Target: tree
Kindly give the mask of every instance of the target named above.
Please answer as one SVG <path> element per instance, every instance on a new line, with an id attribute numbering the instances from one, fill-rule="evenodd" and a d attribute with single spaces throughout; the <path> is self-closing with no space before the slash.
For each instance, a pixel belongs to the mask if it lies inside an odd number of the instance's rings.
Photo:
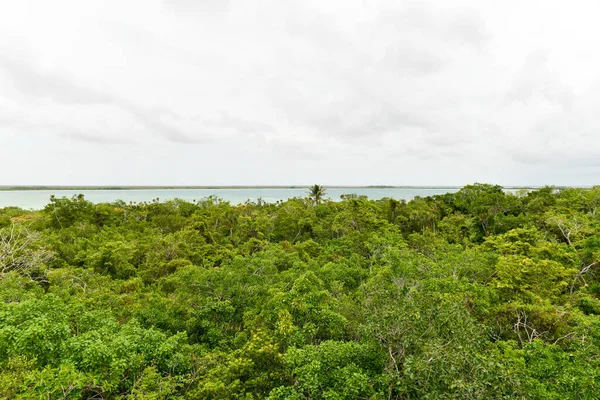
<path id="1" fill-rule="evenodd" d="M 494 233 L 494 227 L 495 217 L 508 211 L 507 197 L 503 191 L 502 187 L 498 185 L 483 184 L 477 183 L 475 184 L 466 186 L 456 193 L 454 199 L 454 205 L 457 210 L 472 215 L 476 223 L 481 227 L 481 233 L 483 237 L 487 236 Z"/>
<path id="2" fill-rule="evenodd" d="M 386 198 L 374 201 L 357 194 L 343 194 L 340 201 L 324 200 L 325 188 L 314 184 L 306 196 L 273 203 L 257 201 L 234 205 L 214 197 L 191 203 L 180 201 L 94 204 L 81 197 L 53 198 L 43 211 L 0 208 L 0 398 L 30 398 L 201 399 L 373 399 L 596 399 L 600 372 L 600 188 L 555 190 L 547 187 L 515 197 L 498 186 L 476 184 L 447 195 L 415 198 L 407 202 Z"/>
<path id="3" fill-rule="evenodd" d="M 309 198 L 311 198 L 315 203 L 316 204 L 320 204 L 324 197 L 326 193 L 326 190 L 324 186 L 321 186 L 316 184 L 310 187 L 309 188 Z"/>
<path id="4" fill-rule="evenodd" d="M 3 274 L 14 271 L 27 276 L 38 275 L 45 267 L 46 262 L 50 260 L 52 256 L 52 252 L 44 248 L 37 232 L 32 232 L 25 226 L 13 223 L 10 227 L 0 229 L 0 280 Z"/>

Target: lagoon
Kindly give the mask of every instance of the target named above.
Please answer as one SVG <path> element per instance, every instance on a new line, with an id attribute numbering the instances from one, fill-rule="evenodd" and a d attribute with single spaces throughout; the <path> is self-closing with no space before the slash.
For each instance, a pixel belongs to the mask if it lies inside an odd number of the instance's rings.
<path id="1" fill-rule="evenodd" d="M 85 199 L 95 203 L 111 202 L 122 200 L 126 202 L 149 202 L 157 198 L 161 201 L 169 200 L 177 198 L 188 201 L 199 200 L 213 195 L 233 204 L 239 204 L 248 201 L 257 201 L 259 198 L 270 203 L 295 197 L 307 197 L 308 187 L 278 188 L 255 187 L 253 188 L 193 188 L 111 189 L 52 189 L 0 190 L 0 208 L 12 206 L 28 209 L 40 209 L 49 203 L 50 196 L 63 197 L 69 197 L 80 194 L 84 195 Z M 349 194 L 366 195 L 370 199 L 380 199 L 386 197 L 398 199 L 410 200 L 417 196 L 423 197 L 440 194 L 457 192 L 459 188 L 448 187 L 444 188 L 429 187 L 425 188 L 403 187 L 332 187 L 327 189 L 325 197 L 337 201 L 342 194 Z"/>

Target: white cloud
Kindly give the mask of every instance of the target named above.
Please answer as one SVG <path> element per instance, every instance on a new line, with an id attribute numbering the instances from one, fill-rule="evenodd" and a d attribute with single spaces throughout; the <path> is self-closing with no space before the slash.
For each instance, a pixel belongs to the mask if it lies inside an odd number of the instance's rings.
<path id="1" fill-rule="evenodd" d="M 441 1 L 274 1 L 157 0 L 121 2 L 114 0 L 0 2 L 0 146 L 12 149 L 0 163 L 21 165 L 0 179 L 0 184 L 301 184 L 316 182 L 335 184 L 466 184 L 477 180 L 505 184 L 593 184 L 600 166 L 599 57 L 594 51 L 600 43 L 600 30 L 594 20 L 600 7 L 593 1 L 539 2 L 455 0 Z"/>

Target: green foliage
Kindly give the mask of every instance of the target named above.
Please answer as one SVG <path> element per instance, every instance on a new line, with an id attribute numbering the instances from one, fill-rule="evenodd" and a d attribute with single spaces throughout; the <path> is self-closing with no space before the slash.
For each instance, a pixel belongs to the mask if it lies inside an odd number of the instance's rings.
<path id="1" fill-rule="evenodd" d="M 39 213 L 13 208 L 0 209 L 0 398 L 231 399 L 484 399 L 521 398 L 544 399 L 598 399 L 600 372 L 600 218 L 600 188 L 556 190 L 550 187 L 510 194 L 497 185 L 473 184 L 451 194 L 403 201 L 392 199 L 373 201 L 363 196 L 344 195 L 339 202 L 325 201 L 325 188 L 315 184 L 307 197 L 269 204 L 262 201 L 233 205 L 213 197 L 192 203 L 179 200 L 133 204 L 121 202 L 94 204 L 81 197 L 55 198 Z"/>
<path id="2" fill-rule="evenodd" d="M 386 380 L 384 375 L 385 357 L 379 349 L 353 342 L 326 341 L 317 346 L 310 345 L 299 348 L 292 348 L 287 351 L 284 357 L 288 377 L 284 378 L 293 381 L 293 390 L 286 390 L 284 386 L 276 389 L 271 393 L 269 399 L 280 399 L 292 397 L 303 398 L 341 399 L 350 398 L 370 398 L 382 390 Z"/>

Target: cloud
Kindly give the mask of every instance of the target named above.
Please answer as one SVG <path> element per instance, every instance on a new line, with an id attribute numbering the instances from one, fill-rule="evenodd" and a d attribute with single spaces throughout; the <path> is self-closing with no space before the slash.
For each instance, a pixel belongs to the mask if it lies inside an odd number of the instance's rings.
<path id="1" fill-rule="evenodd" d="M 40 1 L 11 3 L 10 12 L 0 15 L 0 145 L 27 149 L 41 160 L 48 160 L 47 149 L 77 149 L 83 160 L 112 161 L 113 174 L 86 164 L 94 183 L 114 183 L 114 170 L 125 171 L 119 179 L 152 184 L 160 177 L 165 182 L 252 184 L 256 182 L 287 184 L 318 181 L 319 175 L 333 184 L 372 183 L 376 179 L 385 184 L 463 184 L 479 179 L 517 185 L 542 180 L 589 181 L 600 157 L 600 117 L 596 111 L 600 105 L 600 57 L 590 50 L 600 45 L 600 30 L 594 23 L 597 6 L 573 3 L 573 12 L 549 1 L 542 14 L 537 5 L 510 0 L 500 3 L 491 0 L 405 1 L 386 0 L 284 1 L 147 0 L 124 3 L 113 0 L 90 0 L 84 5 L 74 0 L 59 0 L 51 5 Z M 21 172 L 23 182 L 38 174 L 73 178 L 74 172 L 57 166 Z"/>
<path id="2" fill-rule="evenodd" d="M 219 120 L 215 121 L 205 121 L 210 126 L 211 126 L 223 129 L 230 129 L 243 134 L 272 134 L 276 133 L 276 129 L 272 126 L 263 122 L 244 119 L 230 115 L 228 111 L 223 111 Z"/>
<path id="3" fill-rule="evenodd" d="M 566 85 L 561 82 L 559 78 L 548 69 L 549 54 L 547 50 L 537 49 L 529 54 L 526 58 L 522 66 L 515 76 L 513 81 L 508 90 L 507 95 L 510 100 L 525 102 L 533 100 L 537 97 L 546 101 L 558 104 L 565 108 L 569 108 L 573 100 L 573 94 Z"/>
<path id="4" fill-rule="evenodd" d="M 157 133 L 168 140 L 181 143 L 197 143 L 204 142 L 209 138 L 190 127 L 178 128 L 185 124 L 184 118 L 168 110 L 147 109 L 117 95 L 91 87 L 77 81 L 75 77 L 62 70 L 53 69 L 44 71 L 34 68 L 34 63 L 16 60 L 6 56 L 0 55 L 0 68 L 6 72 L 12 85 L 16 90 L 17 96 L 23 100 L 27 100 L 28 106 L 35 107 L 46 107 L 49 102 L 63 106 L 76 106 L 100 109 L 112 108 L 112 118 L 120 114 L 127 114 L 150 131 Z M 117 138 L 101 137 L 101 133 L 94 133 L 95 127 L 90 130 L 67 127 L 65 132 L 59 129 L 58 134 L 72 139 L 77 138 L 84 142 L 103 143 L 125 143 L 130 141 L 121 137 Z M 54 123 L 41 121 L 24 123 L 26 125 L 38 125 L 41 129 L 44 124 L 52 125 L 56 128 L 62 125 L 68 126 L 70 122 Z M 126 136 L 134 133 L 126 127 L 112 127 L 121 131 L 120 135 Z M 111 118 L 110 112 L 106 117 Z"/>
<path id="5" fill-rule="evenodd" d="M 77 84 L 72 77 L 65 73 L 54 71 L 38 71 L 31 66 L 31 62 L 21 62 L 5 55 L 0 54 L 0 66 L 8 75 L 12 79 L 12 83 L 17 90 L 21 95 L 40 100 L 45 99 L 50 99 L 65 104 L 105 104 L 114 102 L 112 98 L 94 89 Z"/>
<path id="6" fill-rule="evenodd" d="M 127 137 L 115 138 L 107 138 L 109 137 L 93 134 L 88 133 L 90 132 L 84 131 L 64 131 L 60 133 L 59 132 L 59 136 L 71 140 L 86 143 L 102 145 L 109 144 L 129 144 L 133 142 Z"/>
<path id="7" fill-rule="evenodd" d="M 300 125 L 324 137 L 335 136 L 341 138 L 376 137 L 389 132 L 400 134 L 408 128 L 417 127 L 434 135 L 454 124 L 456 117 L 450 108 L 455 108 L 461 104 L 440 104 L 439 99 L 446 96 L 447 85 L 455 72 L 453 64 L 480 51 L 489 38 L 480 17 L 474 12 L 454 10 L 439 12 L 421 3 L 409 3 L 408 6 L 392 6 L 374 16 L 372 21 L 362 22 L 349 32 L 337 26 L 335 16 L 313 10 L 294 13 L 290 30 L 300 42 L 295 48 L 304 49 L 309 43 L 313 53 L 300 51 L 290 60 L 284 60 L 286 76 L 277 77 L 269 90 L 273 106 L 281 108 L 287 119 L 295 125 Z M 450 135 L 457 136 L 459 132 L 453 131 Z"/>
<path id="8" fill-rule="evenodd" d="M 176 10 L 180 12 L 192 12 L 221 11 L 226 10 L 229 4 L 229 0 L 163 0 L 163 3 L 167 6 Z"/>
<path id="9" fill-rule="evenodd" d="M 546 49 L 538 49 L 527 54 L 509 82 L 504 97 L 496 112 L 494 135 L 498 138 L 493 142 L 505 155 L 524 166 L 539 166 L 572 170 L 583 168 L 600 168 L 600 142 L 596 132 L 600 129 L 600 116 L 594 111 L 600 104 L 600 85 L 594 84 L 582 93 L 577 93 L 562 80 L 551 66 L 552 52 Z"/>

